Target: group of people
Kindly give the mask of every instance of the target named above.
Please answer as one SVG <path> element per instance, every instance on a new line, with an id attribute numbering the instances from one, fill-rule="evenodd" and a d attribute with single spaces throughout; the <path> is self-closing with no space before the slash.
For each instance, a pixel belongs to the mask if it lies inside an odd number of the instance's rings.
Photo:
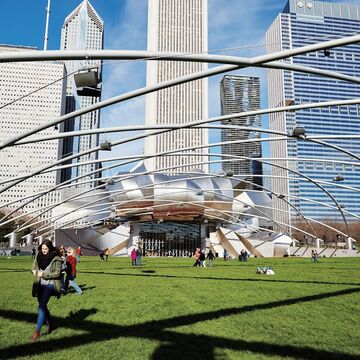
<path id="1" fill-rule="evenodd" d="M 319 261 L 318 258 L 319 257 L 317 251 L 318 250 L 313 249 L 311 253 L 311 261 L 313 262 L 317 262 Z"/>
<path id="2" fill-rule="evenodd" d="M 33 296 L 36 296 L 38 301 L 38 314 L 36 327 L 31 339 L 34 342 L 39 340 L 42 327 L 45 322 L 48 326 L 48 334 L 54 330 L 54 324 L 51 315 L 47 306 L 51 296 L 55 296 L 59 297 L 67 292 L 69 285 L 74 288 L 77 294 L 82 294 L 82 289 L 75 283 L 76 273 L 76 250 L 70 247 L 66 249 L 62 246 L 57 249 L 50 240 L 45 240 L 39 247 L 32 266 L 32 272 L 35 277 L 33 287 Z"/>
<path id="3" fill-rule="evenodd" d="M 209 263 L 209 267 L 212 267 L 212 263 L 215 257 L 215 256 L 211 249 L 206 256 L 205 250 L 200 250 L 200 248 L 196 248 L 194 254 L 195 262 L 193 266 L 195 267 L 199 266 L 200 267 L 206 267 L 206 259 L 207 259 Z M 242 249 L 239 255 L 239 261 L 243 262 L 247 262 L 249 255 L 249 253 L 244 249 Z M 224 261 L 226 261 L 230 258 L 226 249 L 224 249 L 223 256 Z"/>
<path id="4" fill-rule="evenodd" d="M 249 255 L 245 249 L 242 249 L 239 255 L 239 261 L 243 262 L 247 262 L 248 257 Z"/>
<path id="5" fill-rule="evenodd" d="M 132 263 L 132 266 L 136 266 L 141 267 L 141 264 L 142 250 L 140 246 L 136 249 L 137 248 L 133 248 L 130 255 Z"/>
<path id="6" fill-rule="evenodd" d="M 108 261 L 108 259 L 110 252 L 108 248 L 103 249 L 99 254 L 101 262 L 102 261 Z"/>
<path id="7" fill-rule="evenodd" d="M 196 248 L 195 252 L 194 253 L 195 262 L 193 266 L 195 267 L 199 266 L 200 267 L 206 267 L 206 259 L 208 259 L 209 263 L 209 267 L 212 267 L 213 259 L 214 261 L 215 256 L 212 252 L 212 250 L 209 250 L 209 252 L 206 257 L 205 252 L 205 250 L 201 250 L 200 252 L 200 248 Z"/>
<path id="8" fill-rule="evenodd" d="M 76 265 L 78 262 L 77 258 L 77 253 L 75 249 L 71 247 L 66 248 L 65 250 L 64 246 L 60 246 L 59 249 L 60 257 L 61 255 L 62 265 L 60 278 L 61 284 L 61 292 L 64 296 L 67 293 L 69 285 L 74 288 L 77 294 L 82 294 L 81 288 L 77 285 L 75 281 L 76 275 Z"/>

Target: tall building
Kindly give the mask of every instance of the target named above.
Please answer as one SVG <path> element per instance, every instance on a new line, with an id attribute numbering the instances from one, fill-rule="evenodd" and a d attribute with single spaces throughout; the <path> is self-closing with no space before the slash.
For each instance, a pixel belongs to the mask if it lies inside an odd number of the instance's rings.
<path id="1" fill-rule="evenodd" d="M 207 0 L 148 0 L 148 51 L 183 53 L 198 53 L 207 52 L 208 41 L 207 36 Z M 166 89 L 147 95 L 146 102 L 146 125 L 184 124 L 208 118 L 207 79 L 201 79 Z M 183 129 L 145 138 L 145 155 L 200 146 L 208 144 L 208 131 L 204 129 Z M 205 70 L 208 65 L 200 63 L 161 61 L 147 61 L 147 86 L 193 73 Z M 147 170 L 157 170 L 167 168 L 166 172 L 175 172 L 188 171 L 195 168 L 208 172 L 208 165 L 190 165 L 196 163 L 205 162 L 209 159 L 200 153 L 207 153 L 207 148 L 187 151 L 189 155 L 181 156 L 160 156 L 146 161 Z"/>
<path id="2" fill-rule="evenodd" d="M 19 134 L 22 134 L 61 116 L 65 113 L 66 81 L 64 64 L 59 62 L 15 62 L 0 64 L 0 143 Z M 8 147 L 0 151 L 0 182 L 29 174 L 46 165 L 54 162 L 61 158 L 63 150 L 62 140 L 53 140 Z M 0 194 L 0 209 L 14 209 L 23 203 L 23 198 L 53 187 L 60 182 L 60 172 L 48 172 L 37 175 L 18 184 Z M 57 200 L 52 197 L 57 195 L 50 193 L 46 198 L 26 205 L 23 209 L 25 213 L 37 209 L 43 205 L 49 205 Z M 64 130 L 64 125 L 55 126 L 42 131 L 36 135 L 53 135 Z M 18 51 L 37 50 L 33 48 L 18 46 L 10 46 L 0 45 L 0 51 Z M 8 206 L 7 204 L 18 199 L 20 202 Z M 0 186 L 0 190 L 10 184 L 6 183 Z M 21 98 L 32 91 L 31 95 Z"/>
<path id="3" fill-rule="evenodd" d="M 62 27 L 61 38 L 61 50 L 99 50 L 103 49 L 103 45 L 104 23 L 88 0 L 84 0 L 81 4 L 76 7 L 66 18 Z M 100 101 L 100 96 L 78 96 L 72 75 L 69 77 L 67 91 L 68 98 L 67 105 L 67 111 L 73 111 L 75 107 L 79 109 L 87 107 Z M 75 130 L 86 130 L 100 128 L 100 109 L 83 115 L 75 120 Z M 102 60 L 81 60 L 77 61 L 65 61 L 68 74 L 90 67 L 97 67 L 98 76 L 101 80 Z M 99 145 L 99 135 L 86 135 L 74 140 L 73 148 L 75 152 L 81 152 L 95 147 Z M 77 177 L 95 170 L 98 168 L 96 164 L 77 166 Z M 94 160 L 98 158 L 98 153 L 95 152 L 78 158 L 78 162 Z M 70 120 L 67 124 L 69 131 L 73 126 Z M 87 180 L 95 177 L 93 176 L 81 179 L 80 181 Z M 89 183 L 85 186 L 90 187 L 95 184 Z M 72 145 L 68 145 L 69 150 Z"/>
<path id="4" fill-rule="evenodd" d="M 270 53 L 348 36 L 360 33 L 360 6 L 319 1 L 289 0 L 282 12 L 276 18 L 266 33 L 267 52 Z M 330 192 L 345 211 L 360 214 L 360 199 L 359 194 L 345 187 L 336 187 L 333 179 L 339 173 L 346 180 L 340 185 L 359 187 L 360 168 L 349 163 L 354 159 L 338 151 L 321 145 L 299 139 L 271 142 L 270 149 L 272 158 L 288 158 L 288 160 L 276 162 L 318 181 L 326 181 L 333 184 L 323 186 Z M 291 132 L 294 127 L 304 127 L 307 135 L 335 135 L 333 139 L 325 140 L 330 143 L 359 155 L 360 143 L 358 139 L 341 139 L 342 135 L 358 134 L 360 129 L 360 107 L 353 105 L 270 114 L 270 129 Z M 299 104 L 343 99 L 360 98 L 360 87 L 355 84 L 308 74 L 278 70 L 268 70 L 269 107 L 274 107 L 286 104 Z M 273 181 L 273 191 L 281 195 L 291 196 L 287 198 L 306 216 L 319 220 L 342 221 L 341 216 L 334 202 L 326 193 L 309 181 L 299 179 L 294 173 L 273 166 L 273 175 L 277 176 Z M 323 69 L 332 70 L 356 77 L 360 77 L 360 44 L 334 48 L 293 57 L 283 61 Z M 289 224 L 298 220 L 295 216 L 289 214 L 289 205 L 279 197 L 274 199 L 275 219 Z M 348 213 L 347 221 L 355 220 Z M 336 160 L 336 163 L 326 161 L 330 159 Z M 318 204 L 325 203 L 328 207 Z M 312 161 L 305 159 L 318 159 Z"/>
<path id="5" fill-rule="evenodd" d="M 243 112 L 251 111 L 260 109 L 260 78 L 254 77 L 235 75 L 225 75 L 220 83 L 221 115 L 228 115 Z M 223 170 L 230 170 L 236 175 L 246 175 L 245 179 L 253 183 L 248 185 L 249 189 L 257 188 L 255 184 L 262 186 L 262 168 L 261 163 L 255 160 L 247 160 L 244 158 L 261 158 L 262 154 L 260 141 L 250 143 L 233 143 L 222 145 L 222 154 L 243 157 L 243 159 L 236 161 L 224 161 L 230 157 L 223 159 L 222 166 Z M 221 141 L 226 142 L 239 140 L 258 139 L 262 136 L 257 132 L 230 128 L 221 130 Z M 261 127 L 261 118 L 258 114 L 254 116 L 250 116 L 238 118 L 234 118 L 222 121 L 222 125 L 235 125 L 245 127 Z M 250 176 L 252 175 L 261 175 L 259 176 Z"/>

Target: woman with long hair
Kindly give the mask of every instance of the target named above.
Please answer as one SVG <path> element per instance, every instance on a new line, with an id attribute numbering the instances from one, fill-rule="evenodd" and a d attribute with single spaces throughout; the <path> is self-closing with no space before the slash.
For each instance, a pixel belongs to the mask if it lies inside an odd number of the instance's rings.
<path id="1" fill-rule="evenodd" d="M 38 301 L 38 314 L 36 328 L 31 338 L 33 342 L 38 341 L 40 336 L 41 329 L 45 320 L 48 325 L 48 333 L 51 333 L 54 329 L 54 325 L 49 311 L 47 307 L 49 300 L 52 295 L 60 296 L 61 286 L 60 282 L 61 266 L 62 264 L 61 259 L 56 249 L 50 240 L 44 240 L 38 249 L 38 252 L 32 267 L 32 272 L 35 277 L 34 284 L 36 284 L 36 290 L 33 296 L 36 296 Z"/>

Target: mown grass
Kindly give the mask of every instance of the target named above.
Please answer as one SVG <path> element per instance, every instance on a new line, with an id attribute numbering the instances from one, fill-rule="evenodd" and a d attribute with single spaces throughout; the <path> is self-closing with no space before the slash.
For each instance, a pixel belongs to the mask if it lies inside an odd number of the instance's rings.
<path id="1" fill-rule="evenodd" d="M 145 258 L 141 269 L 131 268 L 131 260 L 123 258 L 110 258 L 108 262 L 101 262 L 95 257 L 83 257 L 78 267 L 77 283 L 85 290 L 82 296 L 71 293 L 58 300 L 54 298 L 50 299 L 49 307 L 58 327 L 54 333 L 47 335 L 45 326 L 39 343 L 33 344 L 28 341 L 35 327 L 37 304 L 31 293 L 32 276 L 30 272 L 31 258 L 21 256 L 10 259 L 0 257 L 0 359 L 171 359 L 352 359 L 360 359 L 360 332 L 359 328 L 360 312 L 360 258 L 323 258 L 316 264 L 302 258 L 261 259 L 251 258 L 248 263 L 216 260 L 213 268 L 192 268 L 193 259 L 167 258 Z M 276 276 L 257 275 L 255 271 L 257 266 L 273 266 Z"/>

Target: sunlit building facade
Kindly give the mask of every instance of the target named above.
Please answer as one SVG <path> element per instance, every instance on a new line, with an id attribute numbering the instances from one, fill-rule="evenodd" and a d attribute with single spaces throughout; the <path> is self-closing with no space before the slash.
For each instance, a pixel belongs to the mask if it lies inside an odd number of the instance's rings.
<path id="1" fill-rule="evenodd" d="M 270 142 L 271 157 L 283 159 L 275 163 L 290 168 L 291 172 L 282 168 L 273 167 L 273 189 L 280 197 L 274 197 L 275 219 L 288 224 L 299 221 L 294 212 L 290 214 L 290 208 L 283 196 L 300 210 L 305 216 L 324 221 L 343 221 L 339 208 L 343 210 L 347 221 L 357 220 L 351 214 L 360 214 L 360 196 L 348 187 L 359 187 L 359 168 L 352 157 L 339 150 L 313 142 L 294 139 L 295 140 Z M 278 15 L 266 33 L 267 52 L 270 53 L 353 35 L 360 33 L 360 6 L 327 2 L 290 0 L 286 5 L 283 12 Z M 360 141 L 355 138 L 342 138 L 343 135 L 359 135 L 360 125 L 360 106 L 352 105 L 272 114 L 269 121 L 270 129 L 291 133 L 294 127 L 304 128 L 307 135 L 331 135 L 325 142 L 351 152 L 358 156 L 360 152 Z M 345 99 L 360 98 L 360 89 L 358 84 L 302 73 L 278 70 L 268 70 L 269 107 Z M 310 53 L 286 59 L 286 62 L 339 72 L 356 77 L 360 77 L 360 44 L 345 46 Z M 303 174 L 331 193 L 338 203 L 339 207 L 324 190 L 310 181 L 303 178 L 293 171 Z M 339 173 L 344 180 L 339 188 L 333 180 Z"/>
<path id="2" fill-rule="evenodd" d="M 61 116 L 65 113 L 66 82 L 64 64 L 59 62 L 10 62 L 0 64 L 0 142 L 4 142 L 18 135 L 23 134 L 33 129 Z M 18 180 L 22 176 L 27 176 L 44 167 L 52 164 L 62 157 L 63 147 L 63 140 L 56 139 L 8 147 L 0 151 L 0 182 L 8 180 Z M 54 204 L 57 200 L 57 195 L 52 192 L 33 201 L 28 200 L 35 196 L 56 186 L 60 181 L 60 171 L 52 171 L 42 173 L 20 182 L 7 190 L 0 193 L 0 209 L 4 211 L 16 209 L 23 205 L 21 211 L 25 213 L 31 213 L 43 206 Z M 37 49 L 29 47 L 0 45 L 0 52 L 33 51 Z M 40 132 L 36 136 L 48 136 L 57 134 L 64 131 L 63 123 L 57 126 L 48 128 Z M 1 185 L 0 190 L 4 190 L 12 182 L 5 182 Z M 50 212 L 44 216 L 52 216 Z"/>
<path id="3" fill-rule="evenodd" d="M 74 9 L 66 18 L 62 27 L 61 36 L 61 50 L 99 50 L 103 49 L 104 22 L 88 0 L 84 0 L 81 4 Z M 67 112 L 73 111 L 76 108 L 81 109 L 99 102 L 101 97 L 89 96 L 77 96 L 73 73 L 81 69 L 97 67 L 98 75 L 101 79 L 101 60 L 78 60 L 76 61 L 65 61 L 67 71 L 70 75 L 68 81 L 67 93 L 68 97 L 67 106 Z M 72 121 L 76 124 L 71 127 L 71 120 L 67 124 L 69 128 L 73 127 L 77 130 L 85 130 L 96 129 L 100 127 L 100 109 L 83 115 Z M 88 150 L 99 145 L 99 134 L 82 136 L 74 141 L 73 148 L 75 152 L 80 152 Z M 77 177 L 98 169 L 98 164 L 90 164 L 77 167 Z M 98 158 L 98 152 L 92 152 L 92 153 L 79 157 L 78 162 L 90 161 Z M 81 179 L 80 181 L 90 180 L 97 176 L 93 175 Z M 81 186 L 89 187 L 93 186 L 94 182 L 90 182 Z"/>
<path id="4" fill-rule="evenodd" d="M 179 53 L 202 53 L 207 52 L 208 43 L 207 38 L 207 0 L 189 0 L 185 1 L 171 0 L 148 0 L 148 50 L 153 51 Z M 207 84 L 207 78 L 172 87 L 147 95 L 146 104 L 146 125 L 186 124 L 198 120 L 207 119 L 208 115 Z M 145 138 L 145 155 L 160 154 L 169 151 L 186 149 L 185 155 L 173 156 L 159 156 L 146 160 L 147 168 L 151 170 L 157 170 L 174 173 L 194 169 L 199 169 L 208 172 L 208 164 L 199 164 L 207 161 L 207 157 L 202 154 L 207 153 L 208 133 L 207 129 L 182 129 Z M 161 61 L 147 61 L 147 85 L 149 86 L 179 77 L 205 70 L 208 65 L 200 63 Z M 205 146 L 201 149 L 191 149 L 198 146 Z"/>

